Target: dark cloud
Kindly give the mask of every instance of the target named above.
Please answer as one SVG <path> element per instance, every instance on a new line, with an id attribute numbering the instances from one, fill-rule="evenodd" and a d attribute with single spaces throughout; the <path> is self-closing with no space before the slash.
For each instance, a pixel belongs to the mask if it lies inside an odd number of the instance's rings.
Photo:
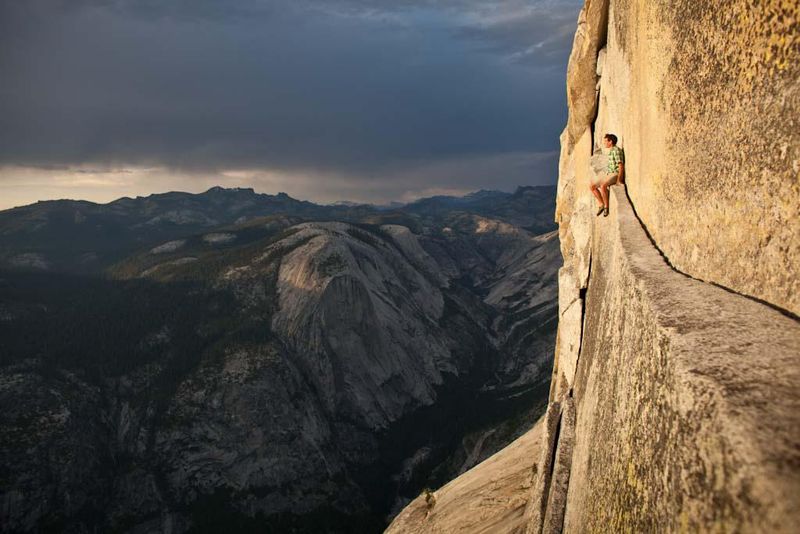
<path id="1" fill-rule="evenodd" d="M 464 25 L 457 30 L 456 35 L 464 39 L 473 41 L 482 49 L 488 52 L 503 55 L 513 61 L 527 64 L 535 68 L 552 68 L 564 72 L 566 55 L 570 50 L 576 26 L 574 9 L 554 9 L 550 6 L 536 5 L 519 11 L 517 16 L 501 19 L 485 25 Z"/>
<path id="2" fill-rule="evenodd" d="M 411 168 L 433 169 L 440 163 L 474 159 L 509 162 L 522 153 L 552 153 L 565 120 L 564 69 L 579 5 L 579 1 L 353 0 L 0 0 L 0 165 L 47 167 L 158 166 L 189 172 L 221 172 L 227 169 L 256 169 L 337 174 L 365 187 L 380 187 L 382 177 L 399 176 Z M 455 187 L 466 184 L 451 172 L 438 174 L 446 183 L 429 185 Z M 508 174 L 519 177 L 519 167 L 509 165 Z"/>

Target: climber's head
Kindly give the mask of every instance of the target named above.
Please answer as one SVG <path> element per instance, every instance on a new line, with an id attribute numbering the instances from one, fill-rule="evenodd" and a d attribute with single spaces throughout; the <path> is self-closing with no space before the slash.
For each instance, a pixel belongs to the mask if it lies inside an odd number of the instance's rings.
<path id="1" fill-rule="evenodd" d="M 603 138 L 606 143 L 606 147 L 616 146 L 617 142 L 617 138 L 614 134 L 606 133 Z"/>

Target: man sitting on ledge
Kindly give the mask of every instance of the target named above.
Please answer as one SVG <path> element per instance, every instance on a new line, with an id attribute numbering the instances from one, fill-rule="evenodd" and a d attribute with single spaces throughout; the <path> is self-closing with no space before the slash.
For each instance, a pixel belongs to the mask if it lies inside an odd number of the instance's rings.
<path id="1" fill-rule="evenodd" d="M 609 149 L 607 169 L 605 176 L 590 185 L 590 190 L 599 202 L 598 217 L 601 213 L 605 216 L 608 216 L 608 188 L 615 183 L 624 184 L 624 153 L 622 149 L 616 145 L 617 141 L 617 137 L 612 134 L 606 134 L 603 138 L 604 146 Z"/>

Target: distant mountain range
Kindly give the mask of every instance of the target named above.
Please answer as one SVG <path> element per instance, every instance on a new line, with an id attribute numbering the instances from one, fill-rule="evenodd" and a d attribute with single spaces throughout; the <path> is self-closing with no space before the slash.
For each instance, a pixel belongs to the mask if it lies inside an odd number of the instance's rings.
<path id="1" fill-rule="evenodd" d="M 106 204 L 69 200 L 42 201 L 25 206 L 0 211 L 0 266 L 81 273 L 97 273 L 136 250 L 167 240 L 193 235 L 217 227 L 243 224 L 259 217 L 281 215 L 297 222 L 304 220 L 336 220 L 373 223 L 394 222 L 419 228 L 437 224 L 437 218 L 461 210 L 501 220 L 527 229 L 536 234 L 554 230 L 554 186 L 520 187 L 513 193 L 481 191 L 462 197 L 441 196 L 422 199 L 396 208 L 379 208 L 365 204 L 325 206 L 295 199 L 284 193 L 274 195 L 255 193 L 253 189 L 213 187 L 201 194 L 174 192 L 131 198 L 125 197 Z"/>
<path id="2" fill-rule="evenodd" d="M 0 453 L 3 459 L 0 518 L 5 530 L 229 532 L 376 532 L 424 486 L 439 486 L 502 447 L 527 429 L 546 403 L 557 317 L 557 273 L 561 260 L 553 219 L 555 188 L 525 187 L 511 193 L 480 191 L 464 197 L 431 197 L 389 210 L 365 205 L 322 206 L 285 196 L 257 194 L 251 189 L 213 188 L 201 194 L 170 193 L 100 204 L 77 201 L 47 201 L 0 212 Z"/>

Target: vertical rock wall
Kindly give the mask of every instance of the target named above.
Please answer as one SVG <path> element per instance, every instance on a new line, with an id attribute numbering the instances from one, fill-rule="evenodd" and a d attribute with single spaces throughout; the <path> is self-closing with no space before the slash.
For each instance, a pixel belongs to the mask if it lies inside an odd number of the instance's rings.
<path id="1" fill-rule="evenodd" d="M 800 248 L 800 6 L 794 1 L 648 2 L 641 0 L 587 0 L 580 16 L 568 70 L 569 121 L 562 137 L 557 213 L 564 264 L 559 277 L 560 318 L 548 420 L 528 511 L 528 532 L 644 531 L 789 532 L 800 530 Z M 597 218 L 588 185 L 605 163 L 598 147 L 605 132 L 617 134 L 626 153 L 627 188 L 612 187 L 610 216 Z"/>
<path id="2" fill-rule="evenodd" d="M 792 1 L 587 0 L 580 15 L 568 69 L 569 120 L 562 136 L 556 216 L 564 263 L 559 273 L 559 327 L 548 411 L 535 427 L 537 443 L 529 476 L 517 489 L 528 493 L 522 523 L 492 523 L 491 532 L 557 533 L 612 532 L 800 532 L 800 238 L 800 140 L 798 88 L 800 77 L 799 3 Z M 611 187 L 609 217 L 598 217 L 588 183 L 603 170 L 605 159 L 598 147 L 605 132 L 617 134 L 626 152 L 627 187 Z M 445 487 L 449 498 L 489 518 L 504 511 L 487 512 L 485 496 L 459 482 L 467 477 L 494 475 L 489 464 L 469 471 Z M 414 525 L 403 523 L 403 532 L 459 531 L 464 523 L 434 523 L 422 515 Z M 513 460 L 517 442 L 493 456 L 496 462 Z M 483 523 L 471 523 L 468 531 L 484 532 Z"/>
<path id="3" fill-rule="evenodd" d="M 606 53 L 602 68 L 598 115 L 595 125 L 595 144 L 607 130 L 618 134 L 628 158 L 628 192 L 638 215 L 673 266 L 684 273 L 760 299 L 800 316 L 800 238 L 800 80 L 800 3 L 787 0 L 752 0 L 647 2 L 632 0 L 615 0 L 610 3 Z"/>

